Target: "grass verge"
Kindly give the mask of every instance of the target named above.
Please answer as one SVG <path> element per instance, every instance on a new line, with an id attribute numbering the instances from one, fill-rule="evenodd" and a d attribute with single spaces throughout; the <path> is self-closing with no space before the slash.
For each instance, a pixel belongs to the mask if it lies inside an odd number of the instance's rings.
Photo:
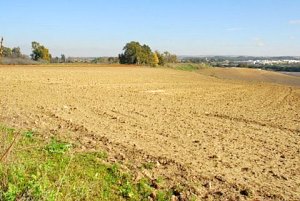
<path id="1" fill-rule="evenodd" d="M 83 153 L 75 152 L 73 146 L 66 142 L 62 142 L 56 139 L 45 141 L 34 133 L 30 131 L 23 132 L 0 125 L 0 132 L 2 140 L 0 147 L 0 157 L 2 158 L 0 162 L 0 200 L 10 201 L 17 200 L 96 200 L 149 200 L 150 196 L 154 200 L 170 200 L 172 193 L 156 189 L 151 186 L 151 182 L 145 178 L 135 182 L 130 174 L 121 172 L 117 164 L 108 164 L 104 162 L 108 154 L 101 152 Z"/>
<path id="2" fill-rule="evenodd" d="M 195 71 L 197 70 L 211 67 L 210 65 L 203 63 L 198 64 L 190 63 L 175 63 L 173 64 L 169 63 L 171 64 L 166 64 L 166 67 L 178 70 L 191 71 Z"/>

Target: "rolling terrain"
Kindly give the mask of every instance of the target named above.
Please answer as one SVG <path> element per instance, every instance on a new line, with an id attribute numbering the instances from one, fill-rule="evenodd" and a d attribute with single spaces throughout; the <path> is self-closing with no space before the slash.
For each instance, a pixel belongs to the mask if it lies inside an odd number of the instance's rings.
<path id="1" fill-rule="evenodd" d="M 163 177 L 169 187 L 179 185 L 183 187 L 183 197 L 187 198 L 194 194 L 201 200 L 300 200 L 300 78 L 276 73 L 246 69 L 223 69 L 216 71 L 210 69 L 199 72 L 188 72 L 168 69 L 121 67 L 104 67 L 90 66 L 86 67 L 4 66 L 0 68 L 0 122 L 17 127 L 31 129 L 42 134 L 47 138 L 54 136 L 72 142 L 77 148 L 78 153 L 105 149 L 109 155 L 110 162 L 117 162 L 135 174 L 137 179 L 144 176 L 154 179 Z M 146 164 L 152 168 L 143 168 Z"/>
<path id="2" fill-rule="evenodd" d="M 267 82 L 275 84 L 279 84 L 295 86 L 299 87 L 300 86 L 300 82 L 299 73 L 297 72 L 281 72 L 267 71 L 259 69 L 241 68 L 236 68 L 230 67 L 232 68 L 211 68 L 203 69 L 199 71 L 202 74 L 224 79 L 238 80 L 252 82 Z"/>

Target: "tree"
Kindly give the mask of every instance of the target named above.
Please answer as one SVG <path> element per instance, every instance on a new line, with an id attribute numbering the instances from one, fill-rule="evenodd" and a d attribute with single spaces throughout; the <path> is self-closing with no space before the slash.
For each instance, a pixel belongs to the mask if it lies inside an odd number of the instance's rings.
<path id="1" fill-rule="evenodd" d="M 248 67 L 248 64 L 246 63 L 240 63 L 236 66 L 239 67 L 243 68 Z"/>
<path id="2" fill-rule="evenodd" d="M 155 62 L 153 53 L 150 47 L 147 45 L 146 44 L 142 45 L 138 42 L 133 41 L 131 42 L 126 44 L 124 48 L 123 49 L 124 51 L 125 52 L 119 55 L 119 59 L 121 64 L 136 64 L 141 65 L 139 64 L 146 65 L 155 65 L 156 62 Z"/>
<path id="3" fill-rule="evenodd" d="M 109 57 L 108 59 L 108 63 L 113 64 L 114 63 L 118 63 L 119 61 L 120 60 L 116 57 Z"/>
<path id="4" fill-rule="evenodd" d="M 165 51 L 163 55 L 165 59 L 165 62 L 168 63 L 174 63 L 178 62 L 177 56 L 168 52 L 169 51 Z"/>
<path id="5" fill-rule="evenodd" d="M 66 58 L 64 54 L 61 54 L 61 62 L 64 63 L 66 62 Z"/>
<path id="6" fill-rule="evenodd" d="M 42 45 L 41 45 L 37 42 L 33 41 L 35 42 L 32 42 L 32 51 L 31 58 L 36 61 L 40 60 L 44 60 L 50 62 L 51 58 L 51 53 L 50 55 L 49 50 Z"/>
<path id="7" fill-rule="evenodd" d="M 159 59 L 158 65 L 163 66 L 165 65 L 165 59 L 164 55 L 159 52 L 160 51 L 155 51 L 156 56 L 157 54 L 158 61 Z"/>
<path id="8" fill-rule="evenodd" d="M 60 58 L 56 56 L 56 57 L 51 58 L 50 62 L 53 63 L 59 63 L 60 62 Z"/>
<path id="9" fill-rule="evenodd" d="M 22 53 L 21 52 L 20 47 L 16 47 L 12 49 L 12 56 L 15 57 L 22 57 Z"/>
<path id="10" fill-rule="evenodd" d="M 126 44 L 124 48 L 123 49 L 124 51 L 125 52 L 119 55 L 120 63 L 125 64 L 140 64 L 141 62 L 141 57 L 142 47 L 139 42 L 132 41 L 132 42 Z"/>
<path id="11" fill-rule="evenodd" d="M 154 52 L 153 55 L 153 65 L 156 66 L 160 63 L 159 58 L 156 52 Z"/>
<path id="12" fill-rule="evenodd" d="M 3 57 L 11 57 L 12 55 L 12 49 L 7 47 L 4 47 L 3 45 L 2 49 L 3 53 L 2 52 Z"/>

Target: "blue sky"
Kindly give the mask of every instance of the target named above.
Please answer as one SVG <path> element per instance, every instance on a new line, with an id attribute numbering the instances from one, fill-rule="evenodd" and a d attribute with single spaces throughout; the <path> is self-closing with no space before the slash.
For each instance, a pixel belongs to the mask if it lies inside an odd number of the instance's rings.
<path id="1" fill-rule="evenodd" d="M 30 54 L 32 41 L 37 41 L 49 48 L 52 55 L 56 56 L 63 53 L 69 56 L 115 56 L 122 51 L 123 45 L 133 40 L 150 45 L 153 50 L 168 51 L 181 55 L 258 55 L 267 56 L 290 55 L 300 56 L 300 0 L 160 0 L 53 0 L 49 1 L 27 0 L 3 0 L 1 4 L 0 19 L 0 36 L 4 37 L 5 46 L 20 46 L 24 53 Z"/>

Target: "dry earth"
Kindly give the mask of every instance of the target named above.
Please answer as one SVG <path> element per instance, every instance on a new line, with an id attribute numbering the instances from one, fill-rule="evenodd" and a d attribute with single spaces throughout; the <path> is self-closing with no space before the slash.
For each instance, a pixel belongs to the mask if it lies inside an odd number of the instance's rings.
<path id="1" fill-rule="evenodd" d="M 172 186 L 178 185 L 183 191 L 179 197 L 183 200 L 194 194 L 200 200 L 300 200 L 300 88 L 294 86 L 282 85 L 261 82 L 252 82 L 221 79 L 197 73 L 163 69 L 122 67 L 24 67 L 20 66 L 10 67 L 0 67 L 0 122 L 16 127 L 33 129 L 44 135 L 45 139 L 54 136 L 73 142 L 79 151 L 106 150 L 110 155 L 109 160 L 121 163 L 123 167 L 134 173 L 138 179 L 144 176 L 154 179 L 163 176 L 167 185 Z"/>
<path id="2" fill-rule="evenodd" d="M 252 82 L 267 82 L 281 84 L 287 85 L 296 86 L 300 87 L 300 85 L 299 72 L 291 73 L 293 72 L 286 72 L 286 74 L 277 72 L 267 71 L 262 70 L 258 69 L 238 68 L 209 68 L 201 70 L 198 73 L 224 79 L 238 80 L 242 80 Z"/>

